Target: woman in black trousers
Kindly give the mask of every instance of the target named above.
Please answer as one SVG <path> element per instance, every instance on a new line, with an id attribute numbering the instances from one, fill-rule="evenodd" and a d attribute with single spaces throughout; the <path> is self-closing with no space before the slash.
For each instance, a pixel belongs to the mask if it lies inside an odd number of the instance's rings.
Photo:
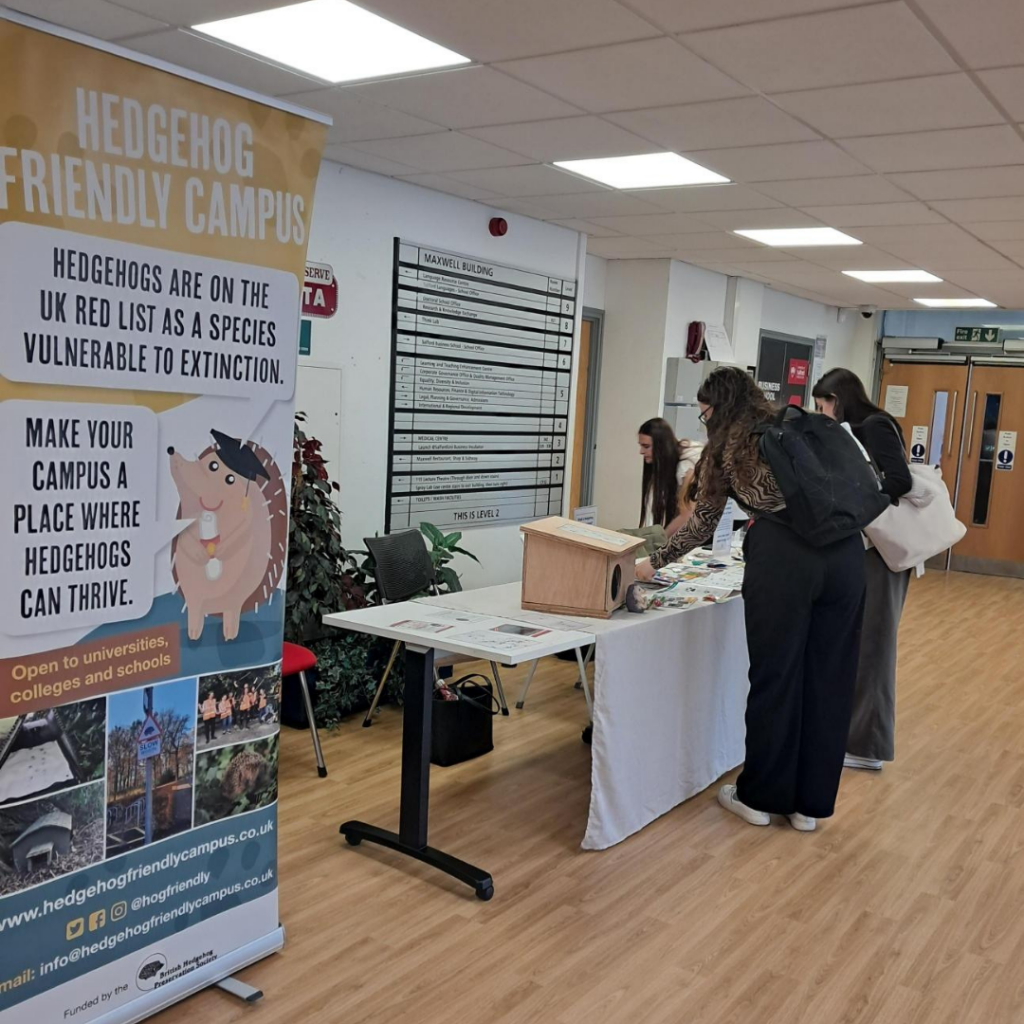
<path id="1" fill-rule="evenodd" d="M 853 697 L 864 595 L 864 547 L 858 535 L 825 547 L 813 547 L 785 524 L 785 502 L 773 474 L 760 453 L 756 428 L 772 420 L 775 413 L 752 378 L 737 367 L 723 367 L 710 374 L 697 395 L 709 440 L 699 463 L 689 497 L 695 508 L 689 522 L 662 549 L 636 567 L 639 579 L 650 579 L 657 568 L 710 541 L 730 495 L 755 518 L 747 537 L 747 561 L 743 594 L 750 665 L 750 686 L 746 714 L 746 759 L 736 785 L 724 785 L 718 794 L 721 806 L 753 825 L 769 825 L 771 814 L 785 815 L 799 831 L 814 831 L 817 819 L 832 816 L 842 770 Z"/>
<path id="2" fill-rule="evenodd" d="M 898 629 L 909 586 L 911 572 L 892 572 L 875 549 L 865 551 L 866 593 L 863 642 L 861 646 L 852 719 L 845 760 L 846 767 L 880 771 L 884 762 L 894 760 L 895 728 L 895 703 Z M 861 380 L 849 370 L 837 368 L 824 375 L 812 391 L 818 411 L 848 425 L 870 455 L 883 478 L 882 488 L 894 505 L 912 489 L 912 479 L 905 454 L 903 433 L 894 419 L 870 401 Z"/>

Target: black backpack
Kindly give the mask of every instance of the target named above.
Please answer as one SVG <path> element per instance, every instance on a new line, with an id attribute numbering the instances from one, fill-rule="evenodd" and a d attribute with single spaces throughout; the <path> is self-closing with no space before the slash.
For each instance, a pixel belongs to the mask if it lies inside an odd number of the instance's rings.
<path id="1" fill-rule="evenodd" d="M 758 429 L 760 453 L 771 469 L 786 502 L 786 512 L 765 516 L 785 523 L 811 545 L 822 547 L 855 535 L 876 519 L 890 504 L 889 497 L 880 490 L 880 477 L 860 446 L 841 424 L 823 415 L 808 413 L 795 405 L 781 410 L 772 422 Z"/>

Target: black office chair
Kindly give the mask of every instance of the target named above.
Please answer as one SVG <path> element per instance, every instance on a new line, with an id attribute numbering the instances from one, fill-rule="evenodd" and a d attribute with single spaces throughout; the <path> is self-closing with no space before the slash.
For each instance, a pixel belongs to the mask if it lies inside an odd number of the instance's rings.
<path id="1" fill-rule="evenodd" d="M 399 603 L 422 595 L 439 593 L 434 568 L 422 534 L 414 529 L 379 537 L 364 538 L 364 542 L 375 563 L 376 581 L 383 604 Z M 395 641 L 385 671 L 362 724 L 369 727 L 403 642 Z M 435 679 L 437 668 L 475 660 L 467 656 L 437 651 L 435 655 Z M 491 670 L 502 714 L 509 715 L 497 664 L 491 661 Z"/>

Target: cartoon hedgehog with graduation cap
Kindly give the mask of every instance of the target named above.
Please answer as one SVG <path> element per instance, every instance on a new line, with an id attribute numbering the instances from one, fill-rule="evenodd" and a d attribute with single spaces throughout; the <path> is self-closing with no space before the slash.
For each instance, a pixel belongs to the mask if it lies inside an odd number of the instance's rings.
<path id="1" fill-rule="evenodd" d="M 215 444 L 203 451 L 195 462 L 168 448 L 171 474 L 180 497 L 178 518 L 195 520 L 173 541 L 171 558 L 174 578 L 185 600 L 189 639 L 200 639 L 207 615 L 221 615 L 225 641 L 237 638 L 241 614 L 256 609 L 271 598 L 283 572 L 287 543 L 287 493 L 281 474 L 268 452 L 253 442 L 244 443 L 217 430 L 211 431 Z"/>

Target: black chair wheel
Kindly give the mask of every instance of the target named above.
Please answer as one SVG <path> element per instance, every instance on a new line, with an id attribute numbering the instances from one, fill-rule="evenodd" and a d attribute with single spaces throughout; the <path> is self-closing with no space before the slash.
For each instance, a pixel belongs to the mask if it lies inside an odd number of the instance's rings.
<path id="1" fill-rule="evenodd" d="M 361 837 L 349 834 L 345 836 L 346 841 L 350 846 L 357 847 L 361 844 L 362 840 Z"/>
<path id="2" fill-rule="evenodd" d="M 592 741 L 593 729 L 593 725 L 589 725 L 582 731 L 581 738 L 583 743 L 587 745 L 591 745 Z"/>
<path id="3" fill-rule="evenodd" d="M 492 884 L 482 889 L 477 889 L 476 892 L 477 898 L 485 902 L 490 901 L 494 894 L 494 889 Z"/>

